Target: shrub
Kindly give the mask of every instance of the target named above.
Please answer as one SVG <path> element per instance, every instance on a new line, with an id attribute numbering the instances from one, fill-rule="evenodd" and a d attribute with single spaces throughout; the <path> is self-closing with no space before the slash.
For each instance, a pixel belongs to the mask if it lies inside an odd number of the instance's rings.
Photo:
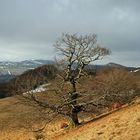
<path id="1" fill-rule="evenodd" d="M 136 84 L 135 80 L 132 74 L 132 73 L 129 72 L 125 70 L 119 69 L 113 69 L 109 71 L 103 70 L 105 71 L 100 71 L 95 79 L 95 83 L 94 84 L 96 85 L 96 89 L 94 89 L 95 91 L 99 93 L 100 96 L 103 96 L 102 100 L 104 101 L 106 105 L 110 106 L 112 103 L 116 102 L 122 104 L 128 103 L 132 101 L 132 99 L 138 95 L 138 88 Z"/>

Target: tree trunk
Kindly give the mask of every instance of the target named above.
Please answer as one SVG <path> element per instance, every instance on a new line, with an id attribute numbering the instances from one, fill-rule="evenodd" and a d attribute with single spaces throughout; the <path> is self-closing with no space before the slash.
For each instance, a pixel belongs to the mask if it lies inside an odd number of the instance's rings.
<path id="1" fill-rule="evenodd" d="M 71 80 L 72 89 L 70 97 L 71 103 L 71 109 L 70 116 L 74 124 L 74 125 L 78 125 L 79 124 L 78 117 L 79 107 L 77 105 L 77 100 L 78 94 L 76 92 L 76 81 L 75 83 L 74 79 Z"/>
<path id="2" fill-rule="evenodd" d="M 78 114 L 77 109 L 76 108 L 72 108 L 71 111 L 71 116 L 70 116 L 75 126 L 78 125 L 79 125 Z"/>

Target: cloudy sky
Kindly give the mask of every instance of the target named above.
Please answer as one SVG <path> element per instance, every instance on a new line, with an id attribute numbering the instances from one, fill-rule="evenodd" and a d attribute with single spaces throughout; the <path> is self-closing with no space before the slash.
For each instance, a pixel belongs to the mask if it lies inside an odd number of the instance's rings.
<path id="1" fill-rule="evenodd" d="M 54 59 L 55 55 L 53 45 L 56 40 L 61 36 L 62 32 L 85 34 L 93 33 L 97 34 L 98 38 L 98 44 L 111 49 L 112 53 L 111 56 L 107 57 L 102 63 L 114 62 L 129 66 L 140 66 L 140 0 L 0 0 L 0 60 L 5 60 L 18 61 L 26 59 Z"/>

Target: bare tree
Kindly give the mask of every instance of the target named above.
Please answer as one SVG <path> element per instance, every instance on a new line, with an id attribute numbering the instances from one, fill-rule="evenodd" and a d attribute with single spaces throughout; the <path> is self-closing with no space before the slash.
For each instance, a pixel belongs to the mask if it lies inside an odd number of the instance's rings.
<path id="1" fill-rule="evenodd" d="M 78 117 L 78 112 L 80 112 L 83 105 L 77 103 L 78 93 L 76 86 L 78 79 L 79 79 L 86 74 L 85 69 L 85 67 L 89 64 L 94 61 L 103 59 L 106 56 L 110 54 L 110 50 L 106 48 L 101 47 L 98 45 L 97 44 L 97 38 L 95 34 L 92 34 L 83 36 L 79 36 L 76 34 L 63 34 L 61 39 L 60 39 L 56 42 L 54 46 L 59 54 L 60 55 L 61 65 L 63 64 L 64 71 L 65 73 L 62 77 L 64 82 L 69 82 L 71 86 L 71 90 L 67 93 L 68 95 L 68 102 L 70 109 L 69 115 L 72 120 L 76 125 L 79 124 Z"/>
<path id="2" fill-rule="evenodd" d="M 58 115 L 59 114 L 66 117 L 66 116 L 71 120 L 72 124 L 76 125 L 80 124 L 79 123 L 78 113 L 83 110 L 84 110 L 85 105 L 91 104 L 97 106 L 95 105 L 93 100 L 85 100 L 88 95 L 87 96 L 84 90 L 84 95 L 81 91 L 77 90 L 77 88 L 78 80 L 82 77 L 86 75 L 85 68 L 88 64 L 97 60 L 101 60 L 106 56 L 110 54 L 110 50 L 99 46 L 98 44 L 97 46 L 97 38 L 95 34 L 92 34 L 83 36 L 79 36 L 76 34 L 63 34 L 61 38 L 54 44 L 54 46 L 56 50 L 59 55 L 59 61 L 58 61 L 61 66 L 60 72 L 59 73 L 55 80 L 51 81 L 51 85 L 45 94 L 46 98 L 46 101 L 44 98 L 40 98 L 39 94 L 30 94 L 30 99 L 39 105 L 46 109 L 49 109 L 51 113 Z M 81 94 L 86 96 L 82 97 Z"/>

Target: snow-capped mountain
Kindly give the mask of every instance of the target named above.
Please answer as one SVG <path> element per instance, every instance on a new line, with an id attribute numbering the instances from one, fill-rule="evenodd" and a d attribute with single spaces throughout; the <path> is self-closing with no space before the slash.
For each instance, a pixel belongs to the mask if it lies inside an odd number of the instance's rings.
<path id="1" fill-rule="evenodd" d="M 37 66 L 37 67 L 42 65 L 49 64 L 55 63 L 53 61 L 49 60 L 36 60 L 30 59 L 32 60 L 27 60 L 19 62 L 18 65 L 27 66 L 33 66 L 33 67 Z"/>
<path id="2" fill-rule="evenodd" d="M 51 60 L 35 60 L 31 59 L 33 60 L 27 60 L 19 62 L 5 61 L 0 61 L 0 82 L 7 81 L 10 79 L 12 79 L 14 76 L 19 75 L 28 70 L 34 69 L 40 66 L 49 64 L 53 64 L 54 62 Z"/>
<path id="3" fill-rule="evenodd" d="M 19 62 L 4 61 L 0 61 L 0 82 L 7 81 L 10 79 L 12 79 L 14 76 L 19 75 L 28 70 L 34 69 L 40 66 L 49 64 L 53 64 L 55 62 L 51 60 L 43 60 L 39 59 L 35 60 L 31 59 L 32 60 L 26 60 Z M 114 63 L 109 63 L 105 65 L 89 65 L 88 67 L 91 69 L 96 69 L 96 70 L 104 68 L 121 68 L 125 69 L 129 71 L 134 71 L 138 69 L 138 68 L 133 67 L 129 67 Z"/>
<path id="4" fill-rule="evenodd" d="M 26 60 L 19 62 L 5 61 L 0 61 L 0 68 L 12 67 L 16 67 L 20 66 L 25 67 L 23 66 L 28 67 L 35 66 L 33 67 L 47 64 L 50 64 L 55 63 L 51 60 L 36 60 L 30 59 L 32 60 Z"/>

